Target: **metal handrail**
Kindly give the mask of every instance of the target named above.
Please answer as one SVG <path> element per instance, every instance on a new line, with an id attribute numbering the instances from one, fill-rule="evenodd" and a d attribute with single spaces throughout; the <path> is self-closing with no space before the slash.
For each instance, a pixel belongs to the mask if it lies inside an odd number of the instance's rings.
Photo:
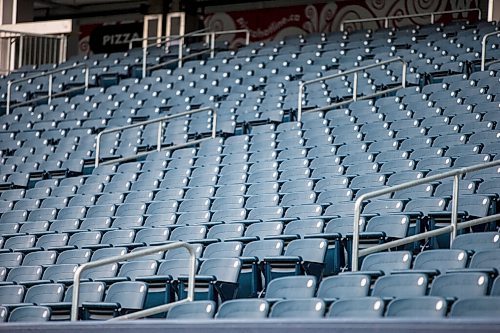
<path id="1" fill-rule="evenodd" d="M 181 39 L 185 37 L 191 37 L 196 35 L 196 34 L 205 32 L 208 29 L 206 28 L 203 29 L 201 29 L 193 31 L 183 35 L 174 35 L 166 36 L 154 37 L 156 36 L 148 37 L 139 37 L 131 39 L 129 43 L 129 50 L 133 48 L 133 43 L 154 40 L 158 40 L 161 42 L 152 44 L 146 46 L 147 48 L 164 44 L 164 43 L 173 41 Z"/>
<path id="2" fill-rule="evenodd" d="M 355 101 L 371 98 L 382 94 L 406 87 L 406 75 L 408 64 L 401 58 L 399 57 L 379 62 L 374 64 L 352 69 L 323 77 L 299 83 L 297 114 L 297 121 L 301 121 L 303 105 L 302 107 L 304 90 L 306 85 L 329 80 L 351 74 L 354 74 L 354 78 L 353 95 L 352 99 L 336 103 L 323 107 L 313 109 L 308 111 L 322 111 Z M 394 62 L 400 62 L 403 64 L 402 69 L 402 78 L 401 87 L 399 86 L 386 89 L 380 91 L 370 95 L 362 96 L 358 97 L 357 93 L 358 77 L 358 72 L 388 64 Z"/>
<path id="3" fill-rule="evenodd" d="M 177 59 L 173 59 L 168 61 L 154 65 L 148 68 L 147 67 L 147 71 L 153 71 L 153 70 L 167 66 L 171 64 L 178 63 L 179 60 Z M 207 53 L 211 51 L 209 50 L 206 50 L 198 52 L 194 53 L 191 53 L 183 57 L 182 56 L 182 61 L 189 59 L 194 58 Z"/>
<path id="4" fill-rule="evenodd" d="M 242 33 L 244 32 L 246 34 L 245 39 L 245 43 L 247 46 L 250 42 L 250 31 L 247 29 L 238 29 L 236 30 L 228 30 L 220 31 L 206 32 L 202 32 L 195 34 L 191 35 L 191 37 L 196 37 L 209 36 L 213 34 L 216 35 L 220 35 L 238 33 Z M 171 37 L 183 37 L 179 35 L 172 35 L 170 36 L 152 37 L 136 38 L 132 39 L 129 43 L 129 50 L 133 48 L 133 44 L 134 42 L 156 40 L 160 40 L 167 39 Z M 157 45 L 159 44 L 155 44 L 153 45 Z M 207 29 L 202 29 L 205 30 Z"/>
<path id="5" fill-rule="evenodd" d="M 352 256 L 352 262 L 351 267 L 352 271 L 358 271 L 358 257 L 397 246 L 411 243 L 417 240 L 435 236 L 441 234 L 438 230 L 434 230 L 405 238 L 359 251 L 359 223 L 361 215 L 361 206 L 364 201 L 370 199 L 401 190 L 413 187 L 418 185 L 430 183 L 439 180 L 450 177 L 454 177 L 453 185 L 451 219 L 451 225 L 442 231 L 442 234 L 451 232 L 450 241 L 451 243 L 456 236 L 457 230 L 464 228 L 469 224 L 460 223 L 461 227 L 457 227 L 458 211 L 459 183 L 459 176 L 466 173 L 493 167 L 500 166 L 500 160 L 452 170 L 447 172 L 393 186 L 386 188 L 363 194 L 355 200 L 354 211 L 353 233 Z M 491 221 L 487 218 L 481 218 L 485 221 L 479 224 Z"/>
<path id="6" fill-rule="evenodd" d="M 7 86 L 6 114 L 10 114 L 10 108 L 12 107 L 26 105 L 40 100 L 44 100 L 48 97 L 48 103 L 50 104 L 52 98 L 58 96 L 82 89 L 83 88 L 88 89 L 89 83 L 89 67 L 87 63 L 83 63 L 73 66 L 65 67 L 56 69 L 31 76 L 14 80 L 8 81 Z M 26 101 L 11 105 L 11 95 L 12 85 L 18 83 L 27 81 L 44 76 L 48 76 L 48 96 L 43 96 Z M 52 84 L 53 74 L 69 70 L 80 68 L 83 67 L 85 72 L 85 78 L 84 85 L 80 86 L 54 94 L 52 92 Z"/>
<path id="7" fill-rule="evenodd" d="M 206 138 L 197 139 L 187 143 L 167 147 L 163 150 L 171 150 L 199 143 L 208 139 L 212 139 L 216 137 L 217 117 L 216 109 L 212 107 L 204 107 L 201 108 L 158 118 L 144 121 L 133 124 L 104 130 L 96 135 L 95 167 L 98 167 L 100 163 L 100 149 L 101 137 L 106 134 L 123 131 L 124 130 L 143 126 L 151 124 L 158 123 L 157 138 L 157 146 L 156 151 L 162 151 L 162 143 L 161 141 L 163 124 L 169 120 L 205 111 L 212 111 L 212 121 L 211 136 Z M 110 163 L 115 163 L 118 161 L 123 161 L 131 159 L 135 159 L 143 155 L 149 154 L 150 150 L 141 154 L 137 154 L 131 157 L 125 158 L 117 158 L 107 162 Z"/>
<path id="8" fill-rule="evenodd" d="M 62 40 L 64 38 L 63 37 L 56 35 L 49 35 L 33 33 L 23 32 L 11 30 L 4 29 L 0 29 L 0 34 L 5 33 L 11 34 L 14 36 L 4 36 L 7 37 L 28 36 L 29 37 L 41 37 L 45 38 L 58 39 Z"/>
<path id="9" fill-rule="evenodd" d="M 156 44 L 150 45 L 143 47 L 143 51 L 142 74 L 142 78 L 146 77 L 147 71 L 147 51 L 149 47 L 156 46 L 170 43 L 173 41 L 179 40 L 182 42 L 179 44 L 178 51 L 178 59 L 179 65 L 177 66 L 181 67 L 182 65 L 182 53 L 183 45 L 184 38 L 193 36 L 194 35 L 205 31 L 207 29 L 201 29 L 183 35 L 173 36 L 165 36 L 166 40 L 162 42 Z"/>
<path id="10" fill-rule="evenodd" d="M 196 253 L 194 247 L 188 243 L 180 242 L 174 242 L 159 246 L 149 247 L 146 249 L 122 255 L 110 257 L 80 265 L 75 272 L 73 279 L 73 288 L 71 310 L 71 321 L 78 321 L 78 309 L 80 289 L 80 275 L 86 270 L 93 268 L 115 263 L 159 252 L 159 251 L 163 252 L 172 249 L 182 247 L 186 248 L 190 256 L 190 261 L 188 281 L 188 291 L 187 298 L 182 300 L 170 303 L 147 309 L 122 316 L 113 318 L 113 320 L 135 319 L 149 316 L 166 311 L 172 307 L 181 303 L 189 302 L 194 300 L 194 281 L 195 273 Z"/>
<path id="11" fill-rule="evenodd" d="M 500 37 L 500 32 L 496 31 L 492 32 L 491 32 L 484 35 L 481 42 L 481 71 L 483 71 L 485 70 L 486 54 L 486 49 L 487 45 L 486 42 L 488 38 L 495 35 L 498 37 Z"/>
<path id="12" fill-rule="evenodd" d="M 207 41 L 210 45 L 209 49 L 211 58 L 215 57 L 215 40 L 217 35 L 231 34 L 236 33 L 246 33 L 245 42 L 247 46 L 250 42 L 250 31 L 247 29 L 232 30 L 222 31 L 213 31 L 205 32 L 207 28 L 198 30 L 182 35 L 156 37 L 136 38 L 132 39 L 129 43 L 129 49 L 131 49 L 134 42 L 143 41 L 154 40 L 158 40 L 161 42 L 150 45 L 143 47 L 143 61 L 142 66 L 143 77 L 147 76 L 147 49 L 150 47 L 155 46 L 157 47 L 166 44 L 170 43 L 176 40 L 181 40 L 178 51 L 179 52 L 177 62 L 178 60 L 178 66 L 181 67 L 184 59 L 185 59 L 190 55 L 183 57 L 182 53 L 183 45 L 184 38 L 189 37 L 208 37 Z M 208 53 L 208 51 L 204 51 L 203 53 Z M 202 53 L 196 53 L 197 56 Z"/>
<path id="13" fill-rule="evenodd" d="M 470 8 L 468 9 L 460 9 L 443 11 L 422 13 L 401 15 L 383 17 L 379 17 L 359 19 L 343 20 L 340 25 L 340 31 L 343 32 L 345 28 L 345 24 L 350 23 L 360 23 L 378 21 L 384 21 L 384 28 L 389 28 L 389 21 L 396 19 L 420 17 L 430 16 L 431 20 L 431 24 L 435 24 L 435 16 L 438 15 L 458 13 L 477 11 L 478 13 L 478 18 L 480 21 L 482 17 L 482 13 L 480 8 Z"/>

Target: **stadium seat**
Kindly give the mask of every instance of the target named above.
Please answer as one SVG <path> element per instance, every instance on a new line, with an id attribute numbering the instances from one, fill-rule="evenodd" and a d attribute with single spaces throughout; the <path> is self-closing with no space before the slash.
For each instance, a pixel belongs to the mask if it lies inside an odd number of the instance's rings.
<path id="1" fill-rule="evenodd" d="M 386 312 L 386 317 L 411 318 L 440 318 L 446 316 L 447 307 L 446 300 L 440 297 L 427 296 L 423 297 L 399 298 L 393 300 L 388 304 Z"/>
<path id="2" fill-rule="evenodd" d="M 230 300 L 222 303 L 215 317 L 217 319 L 262 319 L 267 318 L 268 313 L 270 307 L 267 301 L 263 299 L 257 299 L 240 299 Z"/>
<path id="3" fill-rule="evenodd" d="M 186 320 L 199 320 L 212 319 L 216 311 L 216 302 L 208 300 L 203 301 L 199 301 L 189 302 L 181 304 L 177 304 L 169 310 L 166 317 L 167 319 Z"/>

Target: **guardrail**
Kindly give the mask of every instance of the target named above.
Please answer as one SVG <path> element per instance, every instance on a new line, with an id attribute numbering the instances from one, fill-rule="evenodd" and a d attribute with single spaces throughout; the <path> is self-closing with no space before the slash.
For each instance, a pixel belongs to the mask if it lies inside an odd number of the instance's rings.
<path id="1" fill-rule="evenodd" d="M 151 124 L 158 123 L 157 138 L 156 142 L 157 144 L 156 151 L 162 151 L 162 134 L 163 124 L 169 120 L 190 115 L 196 113 L 207 111 L 212 111 L 211 136 L 204 138 L 194 140 L 187 143 L 165 147 L 164 150 L 172 150 L 196 144 L 206 140 L 211 139 L 216 137 L 217 115 L 215 108 L 209 107 L 205 107 L 176 114 L 162 117 L 133 124 L 104 130 L 97 134 L 96 138 L 95 167 L 98 167 L 100 163 L 100 149 L 101 137 L 106 134 L 123 131 L 124 130 L 143 126 Z M 150 151 L 146 151 L 130 157 L 118 158 L 108 161 L 102 164 L 116 163 L 134 159 L 150 153 Z"/>
<path id="2" fill-rule="evenodd" d="M 183 303 L 189 302 L 194 300 L 194 282 L 195 272 L 196 254 L 194 248 L 189 244 L 182 242 L 176 242 L 158 246 L 150 247 L 141 251 L 133 252 L 123 255 L 111 257 L 83 264 L 76 269 L 73 281 L 73 288 L 71 310 L 71 321 L 78 321 L 78 308 L 80 292 L 80 276 L 85 270 L 135 258 L 159 252 L 182 247 L 186 248 L 189 253 L 190 259 L 188 282 L 188 291 L 187 298 L 185 299 L 151 308 L 114 318 L 110 320 L 121 320 L 142 318 L 164 312 L 176 305 Z"/>
<path id="3" fill-rule="evenodd" d="M 481 10 L 478 8 L 471 8 L 469 9 L 462 9 L 443 11 L 412 14 L 400 15 L 383 17 L 379 17 L 359 19 L 343 20 L 340 25 L 340 31 L 343 32 L 346 24 L 351 23 L 359 23 L 380 21 L 384 21 L 384 28 L 389 28 L 389 22 L 396 19 L 412 18 L 430 16 L 431 20 L 430 21 L 431 25 L 435 23 L 435 17 L 438 15 L 460 13 L 478 11 L 478 20 L 481 20 L 482 16 Z"/>
<path id="4" fill-rule="evenodd" d="M 353 233 L 352 256 L 351 271 L 358 271 L 359 257 L 395 247 L 412 243 L 416 241 L 444 234 L 450 233 L 450 242 L 452 242 L 456 236 L 457 230 L 480 224 L 488 223 L 500 219 L 500 214 L 493 215 L 457 224 L 458 216 L 459 177 L 468 172 L 476 171 L 493 167 L 500 166 L 500 160 L 453 170 L 436 175 L 412 181 L 386 188 L 363 194 L 355 201 L 354 212 Z M 359 250 L 359 223 L 361 215 L 361 206 L 364 201 L 390 193 L 420 185 L 429 183 L 443 179 L 454 176 L 452 194 L 451 223 L 450 225 L 439 229 L 433 230 L 386 243 Z"/>
<path id="5" fill-rule="evenodd" d="M 491 32 L 484 35 L 481 42 L 481 71 L 483 71 L 485 70 L 486 62 L 486 49 L 487 45 L 486 43 L 488 38 L 492 36 L 495 36 L 500 37 L 500 32 L 496 31 L 492 32 Z"/>
<path id="6" fill-rule="evenodd" d="M 145 47 L 151 47 L 155 46 L 158 47 L 167 42 L 172 41 L 173 41 L 186 37 L 187 34 L 183 35 L 179 35 L 163 36 L 140 37 L 131 39 L 129 42 L 129 50 L 133 48 L 133 44 L 137 42 L 152 41 L 156 41 L 156 42 L 148 45 Z M 201 29 L 187 33 L 191 36 L 198 33 L 202 33 L 206 31 L 208 29 L 204 28 L 206 29 Z"/>
<path id="7" fill-rule="evenodd" d="M 148 71 L 153 71 L 153 70 L 167 66 L 171 64 L 177 63 L 180 61 L 177 59 L 173 59 L 162 63 L 157 64 L 147 68 L 146 73 L 146 75 Z M 181 60 L 183 61 L 188 59 L 195 58 L 199 56 L 207 53 L 211 51 L 209 50 L 206 50 L 198 52 L 189 54 L 190 55 L 183 56 Z"/>
<path id="8" fill-rule="evenodd" d="M 368 99 L 374 97 L 406 87 L 406 75 L 408 64 L 402 59 L 399 57 L 369 65 L 338 73 L 299 83 L 297 114 L 297 121 L 301 121 L 303 110 L 303 98 L 305 86 L 315 83 L 329 80 L 351 74 L 354 74 L 353 97 L 351 99 L 331 104 L 327 106 L 313 109 L 307 111 L 323 111 L 331 109 L 344 104 L 359 100 Z M 379 67 L 394 62 L 402 62 L 402 69 L 401 86 L 394 87 L 382 90 L 373 94 L 362 96 L 357 96 L 358 86 L 358 72 L 373 68 Z"/>
<path id="9" fill-rule="evenodd" d="M 177 63 L 178 61 L 178 67 L 182 67 L 183 60 L 196 56 L 210 52 L 210 57 L 215 57 L 215 44 L 216 36 L 221 35 L 239 33 L 246 33 L 245 42 L 247 46 L 250 41 L 250 31 L 247 29 L 220 31 L 205 32 L 207 29 L 203 29 L 195 31 L 182 35 L 177 35 L 157 37 L 135 38 L 129 42 L 129 49 L 133 49 L 133 43 L 137 42 L 152 41 L 156 41 L 156 43 L 143 47 L 143 78 L 147 75 L 147 49 L 154 46 L 159 47 L 165 44 L 168 49 L 168 45 L 174 41 L 179 40 L 181 41 L 179 45 Z M 191 55 L 183 56 L 182 51 L 184 44 L 184 39 L 187 37 L 206 37 L 206 43 L 210 45 L 209 50 L 196 53 Z M 160 65 L 164 65 L 167 63 L 159 64 Z M 172 61 L 168 64 L 176 62 Z"/>
<path id="10" fill-rule="evenodd" d="M 7 84 L 7 86 L 6 114 L 9 114 L 12 107 L 15 107 L 30 104 L 34 102 L 47 99 L 50 105 L 52 98 L 70 93 L 76 91 L 83 89 L 88 89 L 89 83 L 89 66 L 84 63 L 68 67 L 60 68 L 35 75 L 27 77 L 9 81 Z M 48 78 L 48 95 L 39 97 L 26 101 L 18 103 L 12 105 L 11 103 L 12 85 L 18 83 L 28 81 L 41 77 L 45 77 L 46 75 Z M 53 75 L 57 73 L 69 70 L 76 69 L 78 68 L 84 68 L 85 75 L 84 84 L 81 86 L 73 87 L 73 88 L 56 93 L 53 93 Z"/>
<path id="11" fill-rule="evenodd" d="M 178 46 L 178 57 L 177 59 L 178 63 L 178 67 L 182 67 L 183 49 L 184 42 L 184 38 L 197 34 L 206 30 L 202 29 L 182 35 L 176 36 L 167 36 L 163 42 L 159 43 L 160 47 L 163 43 L 168 48 L 169 43 L 174 42 L 172 41 L 180 40 L 180 44 Z M 143 51 L 142 74 L 142 78 L 146 77 L 147 71 L 147 50 L 151 47 L 159 44 L 154 44 L 152 45 L 143 47 Z"/>
<path id="12" fill-rule="evenodd" d="M 63 35 L 47 35 L 14 31 L 10 30 L 0 29 L 0 62 L 3 68 L 2 72 L 6 74 L 15 69 L 27 65 L 36 65 L 48 63 L 61 63 L 66 60 L 67 40 L 67 36 Z"/>

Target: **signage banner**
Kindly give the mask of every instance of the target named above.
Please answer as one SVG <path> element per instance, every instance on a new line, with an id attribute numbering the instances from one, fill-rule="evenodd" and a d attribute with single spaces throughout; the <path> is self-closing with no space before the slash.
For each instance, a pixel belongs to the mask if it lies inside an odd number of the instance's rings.
<path id="1" fill-rule="evenodd" d="M 276 8 L 254 9 L 255 10 L 214 13 L 205 17 L 205 24 L 208 29 L 217 31 L 241 29 L 249 29 L 251 41 L 279 40 L 290 35 L 317 33 L 326 33 L 339 30 L 341 22 L 345 20 L 364 18 L 370 18 L 432 12 L 477 7 L 477 0 L 397 0 L 393 1 L 377 0 L 346 0 L 327 3 L 305 5 Z M 420 17 L 410 19 L 396 20 L 393 24 L 397 26 L 412 24 L 426 24 L 430 23 L 430 17 Z M 227 40 L 234 47 L 243 43 L 244 35 L 221 35 L 219 40 Z M 451 18 L 470 17 L 476 17 L 477 13 L 462 13 L 458 14 L 446 15 L 438 19 L 447 20 Z M 375 28 L 382 27 L 383 21 L 360 24 L 356 24 L 356 28 Z M 352 29 L 354 25 L 346 25 L 347 29 Z"/>

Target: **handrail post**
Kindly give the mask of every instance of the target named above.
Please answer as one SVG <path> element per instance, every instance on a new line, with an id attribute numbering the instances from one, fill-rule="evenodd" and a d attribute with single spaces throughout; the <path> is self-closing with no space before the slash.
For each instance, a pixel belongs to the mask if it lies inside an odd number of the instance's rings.
<path id="1" fill-rule="evenodd" d="M 356 72 L 354 73 L 353 82 L 353 101 L 357 101 L 357 97 L 358 83 L 358 72 Z"/>
<path id="2" fill-rule="evenodd" d="M 210 36 L 210 48 L 211 52 L 210 57 L 213 58 L 214 58 L 215 54 L 215 42 L 216 36 L 215 32 L 212 32 Z"/>
<path id="3" fill-rule="evenodd" d="M 434 24 L 435 22 L 435 17 L 434 13 L 432 13 L 430 14 L 431 18 L 431 22 L 429 23 Z"/>
<path id="4" fill-rule="evenodd" d="M 387 16 L 384 21 L 384 27 L 385 29 L 389 28 L 389 19 Z"/>
<path id="5" fill-rule="evenodd" d="M 300 82 L 302 83 L 299 83 L 299 89 L 298 102 L 297 121 L 300 122 L 301 122 L 302 112 L 302 108 L 304 89 L 304 82 Z"/>
<path id="6" fill-rule="evenodd" d="M 78 281 L 79 282 L 73 284 L 72 300 L 71 315 L 70 313 L 71 319 L 73 321 L 77 320 L 78 316 L 78 309 L 80 290 L 80 282 L 79 284 L 81 274 L 82 272 L 82 267 L 84 266 L 80 266 L 76 269 L 74 277 L 74 281 Z M 74 307 L 73 304 L 77 304 Z"/>
<path id="7" fill-rule="evenodd" d="M 147 48 L 145 47 L 143 47 L 143 55 L 142 72 L 142 78 L 145 78 L 146 76 L 147 57 Z"/>
<path id="8" fill-rule="evenodd" d="M 486 41 L 488 34 L 487 34 L 483 36 L 481 44 L 481 71 L 484 71 L 485 69 L 486 50 Z"/>
<path id="9" fill-rule="evenodd" d="M 485 69 L 486 63 L 487 39 L 491 36 L 492 36 L 496 35 L 497 37 L 500 36 L 500 32 L 496 31 L 492 32 L 491 32 L 484 35 L 481 42 L 481 71 L 484 71 Z"/>
<path id="10" fill-rule="evenodd" d="M 10 79 L 7 84 L 7 93 L 6 110 L 6 114 L 9 115 L 10 113 L 11 96 L 12 82 Z"/>
<path id="11" fill-rule="evenodd" d="M 351 270 L 354 272 L 358 271 L 359 267 L 359 257 L 358 259 L 359 251 L 359 223 L 361 216 L 361 206 L 364 199 L 364 195 L 362 195 L 355 201 L 354 208 L 354 220 L 353 229 L 352 252 L 352 265 Z"/>
<path id="12" fill-rule="evenodd" d="M 184 38 L 182 38 L 178 41 L 180 41 L 178 45 L 178 68 L 181 68 L 182 66 L 182 59 L 184 43 Z"/>
<path id="13" fill-rule="evenodd" d="M 457 234 L 458 211 L 459 193 L 459 176 L 457 173 L 454 177 L 453 181 L 453 185 L 452 202 L 451 223 L 452 229 L 450 237 L 450 248 Z"/>
<path id="14" fill-rule="evenodd" d="M 19 49 L 18 64 L 18 68 L 22 67 L 23 63 L 23 59 L 24 43 L 24 39 L 22 35 L 20 36 L 19 37 Z"/>
<path id="15" fill-rule="evenodd" d="M 52 99 L 52 88 L 53 83 L 52 82 L 53 78 L 52 74 L 49 74 L 48 81 L 48 103 L 50 106 Z"/>
<path id="16" fill-rule="evenodd" d="M 100 147 L 101 137 L 103 133 L 104 132 L 101 132 L 97 134 L 96 139 L 96 144 L 95 157 L 95 161 L 94 166 L 96 169 L 99 165 Z"/>
<path id="17" fill-rule="evenodd" d="M 213 108 L 212 113 L 213 111 L 212 118 L 213 118 L 212 123 L 212 131 L 211 136 L 213 140 L 216 136 L 217 128 L 217 113 L 215 108 Z"/>
<path id="18" fill-rule="evenodd" d="M 90 69 L 88 66 L 84 68 L 85 70 L 85 82 L 84 80 L 85 87 L 85 91 L 88 90 L 89 85 L 90 73 Z"/>
<path id="19" fill-rule="evenodd" d="M 403 62 L 402 69 L 402 87 L 405 88 L 406 88 L 406 84 L 407 68 L 407 64 L 404 60 Z"/>
<path id="20" fill-rule="evenodd" d="M 247 28 L 246 33 L 246 38 L 245 42 L 246 40 L 246 43 L 247 47 L 250 43 L 250 32 Z"/>
<path id="21" fill-rule="evenodd" d="M 157 150 L 158 152 L 161 151 L 161 137 L 162 133 L 163 121 L 159 121 L 158 123 L 157 136 Z"/>

